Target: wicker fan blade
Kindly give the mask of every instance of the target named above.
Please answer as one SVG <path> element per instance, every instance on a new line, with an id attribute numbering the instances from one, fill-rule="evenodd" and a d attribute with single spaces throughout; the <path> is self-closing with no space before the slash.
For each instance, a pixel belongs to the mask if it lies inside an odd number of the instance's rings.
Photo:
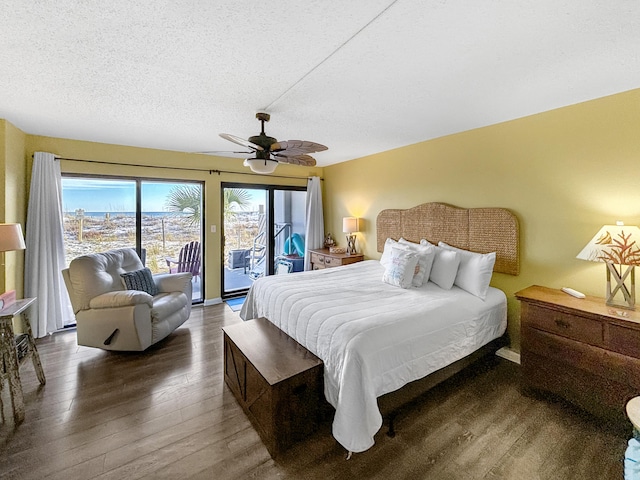
<path id="1" fill-rule="evenodd" d="M 277 142 L 271 145 L 270 151 L 276 153 L 280 156 L 284 156 L 288 157 L 323 151 L 328 149 L 328 147 L 314 142 L 297 140 L 289 140 L 285 141 Z"/>
<path id="2" fill-rule="evenodd" d="M 193 153 L 208 155 L 215 155 L 224 156 L 233 154 L 234 155 L 240 155 L 244 156 L 253 154 L 256 152 L 254 151 L 201 151 L 199 152 L 195 152 Z"/>
<path id="3" fill-rule="evenodd" d="M 243 146 L 249 148 L 254 149 L 254 151 L 260 151 L 264 150 L 262 147 L 249 141 L 233 135 L 224 133 L 221 133 L 220 136 L 221 137 L 232 142 Z"/>
<path id="4" fill-rule="evenodd" d="M 307 166 L 312 167 L 316 165 L 316 160 L 312 157 L 308 155 L 283 155 L 283 151 L 278 153 L 274 153 L 273 156 L 277 158 L 278 162 L 282 163 L 286 163 L 303 166 Z"/>

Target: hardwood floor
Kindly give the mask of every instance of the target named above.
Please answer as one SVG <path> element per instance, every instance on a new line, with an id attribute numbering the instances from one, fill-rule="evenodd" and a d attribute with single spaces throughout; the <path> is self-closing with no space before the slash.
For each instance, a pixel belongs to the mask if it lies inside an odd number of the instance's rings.
<path id="1" fill-rule="evenodd" d="M 207 479 L 264 478 L 345 479 L 350 478 L 411 479 L 622 479 L 622 459 L 630 431 L 611 428 L 562 402 L 520 392 L 518 366 L 497 357 L 470 368 L 426 394 L 420 401 L 397 416 L 395 438 L 385 436 L 386 426 L 376 436 L 376 446 L 345 461 L 345 450 L 332 439 L 330 420 L 325 421 L 318 432 L 273 461 L 222 379 L 222 326 L 240 322 L 239 316 L 223 304 L 196 308 L 188 322 L 162 342 L 143 353 L 114 353 L 77 346 L 74 330 L 37 341 L 48 384 L 40 387 L 30 362 L 20 367 L 25 394 L 26 419 L 14 429 L 7 387 L 3 394 L 3 417 L 0 426 L 0 479 Z"/>

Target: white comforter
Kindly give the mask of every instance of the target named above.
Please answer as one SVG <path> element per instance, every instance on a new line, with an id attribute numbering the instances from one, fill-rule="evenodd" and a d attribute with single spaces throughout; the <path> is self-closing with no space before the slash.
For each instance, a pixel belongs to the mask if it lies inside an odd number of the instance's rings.
<path id="1" fill-rule="evenodd" d="M 506 328 L 506 297 L 502 291 L 490 288 L 484 301 L 456 287 L 447 292 L 430 282 L 419 288 L 401 289 L 382 282 L 383 268 L 379 262 L 371 260 L 342 267 L 260 278 L 252 285 L 240 314 L 244 320 L 265 317 L 324 361 L 325 397 L 336 409 L 332 431 L 336 440 L 348 450 L 354 452 L 365 451 L 374 444 L 374 436 L 383 423 L 376 398 L 399 388 L 407 383 L 425 376 L 469 354 L 490 341 L 502 335 Z"/>

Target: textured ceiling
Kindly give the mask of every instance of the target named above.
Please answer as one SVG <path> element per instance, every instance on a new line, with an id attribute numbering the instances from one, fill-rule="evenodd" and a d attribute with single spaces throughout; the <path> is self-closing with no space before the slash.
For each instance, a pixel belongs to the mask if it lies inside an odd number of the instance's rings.
<path id="1" fill-rule="evenodd" d="M 273 114 L 265 132 L 281 140 L 300 139 L 326 144 L 330 150 L 313 155 L 322 166 L 627 90 L 640 87 L 640 2 L 636 0 L 332 0 L 295 1 L 201 0 L 160 1 L 112 0 L 108 2 L 3 0 L 0 10 L 0 116 L 28 133 L 41 135 L 190 152 L 235 149 L 217 134 L 223 132 L 246 138 L 259 132 L 255 111 L 265 110 Z"/>

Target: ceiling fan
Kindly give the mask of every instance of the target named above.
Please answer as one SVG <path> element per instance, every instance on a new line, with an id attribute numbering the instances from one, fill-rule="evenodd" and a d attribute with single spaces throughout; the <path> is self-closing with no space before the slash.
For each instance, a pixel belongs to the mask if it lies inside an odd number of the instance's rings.
<path id="1" fill-rule="evenodd" d="M 316 166 L 316 160 L 307 153 L 326 151 L 328 147 L 314 142 L 297 140 L 280 141 L 265 134 L 264 123 L 270 121 L 270 114 L 263 112 L 257 112 L 256 117 L 261 123 L 261 133 L 246 140 L 230 134 L 221 133 L 220 137 L 250 149 L 247 153 L 254 154 L 254 157 L 245 159 L 244 164 L 254 172 L 262 174 L 269 174 L 273 172 L 279 163 L 286 163 L 304 166 Z"/>

